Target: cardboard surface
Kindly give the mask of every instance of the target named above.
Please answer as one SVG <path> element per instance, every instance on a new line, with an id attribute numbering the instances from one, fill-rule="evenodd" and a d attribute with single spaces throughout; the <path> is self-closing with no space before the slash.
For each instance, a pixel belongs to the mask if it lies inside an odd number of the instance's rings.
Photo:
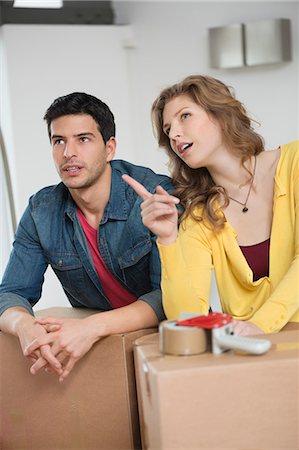
<path id="1" fill-rule="evenodd" d="M 298 450 L 299 446 L 299 330 L 297 324 L 292 330 L 264 336 L 272 341 L 272 346 L 268 353 L 259 356 L 249 355 L 238 355 L 230 351 L 217 355 L 206 353 L 195 356 L 168 356 L 160 354 L 158 343 L 158 333 L 138 339 L 135 344 L 135 363 L 143 449 L 158 450 L 213 449 L 264 450 L 268 449 Z"/>
<path id="2" fill-rule="evenodd" d="M 133 342 L 144 335 L 156 331 L 156 329 L 148 329 L 130 333 L 113 335 L 103 339 L 95 344 L 88 354 L 78 362 L 66 381 L 60 385 L 56 376 L 42 372 L 34 376 L 29 373 L 30 363 L 24 358 L 17 338 L 0 332 L 0 450 L 7 450 L 120 450 L 140 448 L 140 438 L 133 356 Z M 44 317 L 50 316 L 65 317 L 83 317 L 95 311 L 69 308 L 51 308 L 47 310 L 38 311 L 37 315 Z"/>

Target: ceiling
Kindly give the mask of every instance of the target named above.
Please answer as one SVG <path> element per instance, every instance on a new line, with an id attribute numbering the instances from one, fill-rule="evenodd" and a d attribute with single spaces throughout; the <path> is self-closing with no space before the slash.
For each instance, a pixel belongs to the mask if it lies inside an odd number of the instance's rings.
<path id="1" fill-rule="evenodd" d="M 63 2 L 63 7 L 59 9 L 29 8 L 17 8 L 13 7 L 13 1 L 0 1 L 0 25 L 9 24 L 113 24 L 115 17 L 111 1 L 70 1 L 68 0 Z"/>

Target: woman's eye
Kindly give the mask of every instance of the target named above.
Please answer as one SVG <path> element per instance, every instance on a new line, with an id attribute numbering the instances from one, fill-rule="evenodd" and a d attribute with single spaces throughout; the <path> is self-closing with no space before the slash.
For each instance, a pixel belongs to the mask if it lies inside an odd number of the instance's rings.
<path id="1" fill-rule="evenodd" d="M 184 113 L 181 115 L 181 119 L 184 120 L 190 116 L 190 113 Z"/>
<path id="2" fill-rule="evenodd" d="M 168 128 L 166 129 L 164 129 L 164 134 L 165 132 L 166 136 L 169 136 L 170 129 Z"/>

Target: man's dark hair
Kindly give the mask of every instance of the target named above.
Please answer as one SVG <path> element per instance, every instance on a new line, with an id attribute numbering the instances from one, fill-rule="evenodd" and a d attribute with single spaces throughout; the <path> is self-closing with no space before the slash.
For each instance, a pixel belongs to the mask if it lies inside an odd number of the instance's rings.
<path id="1" fill-rule="evenodd" d="M 93 96 L 85 93 L 75 92 L 55 99 L 46 112 L 44 118 L 47 122 L 49 137 L 51 137 L 51 132 L 50 127 L 52 121 L 62 116 L 77 114 L 86 114 L 92 116 L 96 123 L 105 143 L 111 138 L 115 136 L 115 126 L 114 117 L 108 106 L 104 102 Z"/>

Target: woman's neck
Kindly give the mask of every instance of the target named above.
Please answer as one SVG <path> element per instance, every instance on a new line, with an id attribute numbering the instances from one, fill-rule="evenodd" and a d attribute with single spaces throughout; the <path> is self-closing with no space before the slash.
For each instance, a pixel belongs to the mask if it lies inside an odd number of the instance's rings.
<path id="1" fill-rule="evenodd" d="M 249 184 L 251 180 L 253 171 L 254 163 L 254 157 L 249 157 L 249 159 L 245 161 L 244 165 L 242 165 L 241 159 L 233 155 L 229 154 L 220 154 L 215 163 L 207 167 L 212 178 L 216 185 L 224 187 L 228 192 L 238 191 Z"/>

